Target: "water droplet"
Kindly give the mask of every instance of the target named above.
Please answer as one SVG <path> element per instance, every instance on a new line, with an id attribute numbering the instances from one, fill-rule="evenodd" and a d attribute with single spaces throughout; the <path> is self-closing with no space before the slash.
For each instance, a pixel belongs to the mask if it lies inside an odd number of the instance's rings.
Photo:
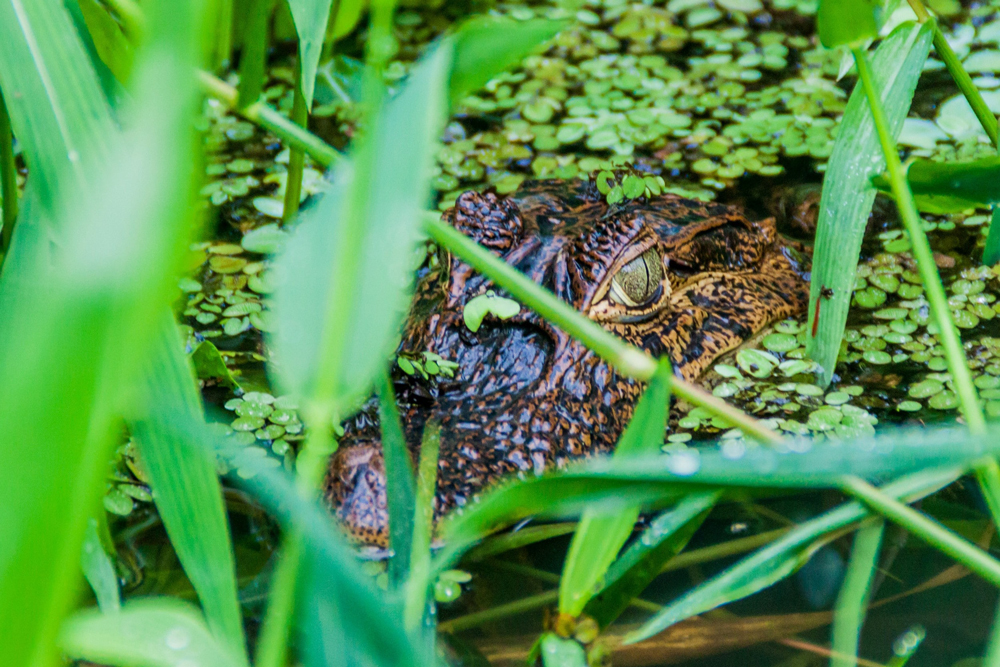
<path id="1" fill-rule="evenodd" d="M 700 467 L 700 463 L 699 456 L 694 452 L 688 450 L 683 452 L 677 452 L 669 456 L 667 460 L 667 467 L 670 472 L 679 476 L 689 476 L 697 472 Z"/>
<path id="2" fill-rule="evenodd" d="M 186 628 L 176 627 L 171 629 L 166 633 L 165 640 L 166 646 L 171 649 L 177 651 L 185 649 L 190 644 L 190 633 Z"/>
<path id="3" fill-rule="evenodd" d="M 78 151 L 74 150 L 70 150 L 68 153 L 68 158 L 70 162 L 78 162 L 80 158 Z"/>

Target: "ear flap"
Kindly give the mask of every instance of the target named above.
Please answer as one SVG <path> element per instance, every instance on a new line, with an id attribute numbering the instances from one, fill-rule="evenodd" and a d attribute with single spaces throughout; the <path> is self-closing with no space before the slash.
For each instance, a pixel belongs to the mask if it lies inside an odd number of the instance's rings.
<path id="1" fill-rule="evenodd" d="M 475 240 L 480 244 L 501 254 L 511 249 L 521 239 L 523 224 L 518 207 L 508 199 L 491 192 L 482 193 L 469 191 L 459 196 L 454 207 L 445 212 L 445 217 L 458 230 Z"/>

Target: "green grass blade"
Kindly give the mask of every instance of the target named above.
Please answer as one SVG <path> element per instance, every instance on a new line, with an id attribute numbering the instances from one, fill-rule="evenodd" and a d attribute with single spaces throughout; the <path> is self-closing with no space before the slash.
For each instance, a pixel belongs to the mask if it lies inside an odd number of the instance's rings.
<path id="1" fill-rule="evenodd" d="M 445 86 L 452 48 L 444 41 L 417 66 L 404 88 L 374 123 L 369 145 L 360 148 L 354 159 L 336 168 L 333 187 L 296 227 L 277 262 L 278 287 L 272 301 L 278 327 L 270 342 L 280 365 L 280 384 L 293 392 L 337 408 L 338 414 L 347 414 L 368 392 L 395 344 L 394 339 L 409 299 L 408 290 L 422 209 L 429 196 L 429 179 L 437 134 L 444 121 Z"/>
<path id="2" fill-rule="evenodd" d="M 918 209 L 935 213 L 960 212 L 970 208 L 987 207 L 1000 202 L 1000 157 L 993 156 L 976 160 L 943 162 L 919 158 L 909 163 L 906 172 L 907 181 Z M 876 185 L 883 191 L 890 191 L 889 179 L 883 175 L 876 178 Z"/>
<path id="3" fill-rule="evenodd" d="M 176 438 L 168 426 L 175 420 L 201 420 L 201 400 L 196 391 L 192 372 L 181 348 L 181 342 L 170 314 L 164 311 L 158 336 L 144 373 L 145 408 L 129 425 L 147 471 L 157 507 L 171 542 L 187 575 L 198 594 L 210 628 L 237 654 L 244 654 L 243 661 L 247 665 L 241 612 L 238 604 L 234 556 L 221 488 L 213 461 L 189 441 Z"/>
<path id="4" fill-rule="evenodd" d="M 456 105 L 464 97 L 478 90 L 497 74 L 516 64 L 546 41 L 552 38 L 565 26 L 566 22 L 544 19 L 534 19 L 527 21 L 518 21 L 504 17 L 485 16 L 473 18 L 461 26 L 455 35 L 455 63 L 449 80 L 449 95 L 451 106 Z"/>
<path id="5" fill-rule="evenodd" d="M 867 516 L 866 508 L 860 502 L 850 502 L 842 505 L 798 526 L 770 544 L 683 595 L 648 621 L 640 628 L 626 637 L 626 643 L 633 643 L 651 637 L 677 622 L 755 593 L 796 572 L 815 551 L 838 532 Z M 953 481 L 957 475 L 954 471 L 917 473 L 892 483 L 881 490 L 892 497 L 922 497 Z"/>
<path id="6" fill-rule="evenodd" d="M 883 520 L 861 527 L 855 535 L 854 542 L 846 574 L 836 604 L 832 634 L 832 649 L 836 655 L 831 659 L 831 667 L 855 667 L 861 629 L 867 610 L 872 580 L 877 567 L 884 526 Z"/>
<path id="7" fill-rule="evenodd" d="M 191 80 L 193 44 L 199 34 L 186 2 L 171 3 L 172 21 L 152 40 L 137 80 L 132 127 L 124 137 L 111 122 L 105 99 L 92 71 L 76 74 L 90 62 L 60 2 L 0 3 L 0 75 L 6 93 L 19 99 L 8 108 L 32 171 L 27 199 L 0 285 L 0 365 L 4 370 L 0 385 L 0 426 L 13 434 L 0 450 L 0 482 L 11 495 L 6 510 L 17 519 L 0 525 L 0 641 L 9 664 L 46 663 L 55 659 L 55 637 L 63 615 L 76 597 L 80 575 L 79 560 L 87 520 L 97 507 L 120 411 L 153 330 L 154 315 L 171 294 L 174 259 L 186 245 L 190 175 L 190 130 L 195 102 Z M 171 59 L 158 59 L 154 70 L 146 63 L 168 51 Z"/>
<path id="8" fill-rule="evenodd" d="M 156 667 L 175 667 L 180 664 L 209 665 L 216 667 L 238 667 L 242 664 L 228 646 L 219 642 L 208 629 L 197 610 L 190 605 L 169 599 L 131 601 L 119 612 L 111 615 L 87 610 L 73 615 L 65 624 L 59 639 L 60 645 L 69 656 L 109 665 Z"/>
<path id="9" fill-rule="evenodd" d="M 300 87 L 306 109 L 311 108 L 318 65 L 322 52 L 331 8 L 333 0 L 287 0 L 298 36 L 298 58 Z"/>
<path id="10" fill-rule="evenodd" d="M 399 586 L 406 580 L 410 565 L 416 506 L 416 502 L 413 463 L 406 442 L 397 407 L 391 380 L 387 374 L 383 374 L 378 381 L 379 412 L 387 485 L 387 504 L 390 544 L 393 554 L 389 562 L 389 577 L 394 586 Z"/>
<path id="11" fill-rule="evenodd" d="M 97 53 L 101 60 L 113 74 L 116 79 L 123 84 L 127 84 L 130 78 L 134 57 L 133 49 L 117 23 L 97 0 L 77 0 L 79 8 Z"/>
<path id="12" fill-rule="evenodd" d="M 435 500 L 440 447 L 440 426 L 433 422 L 426 425 L 422 439 L 417 480 L 410 571 L 405 590 L 404 626 L 410 633 L 415 633 L 424 617 L 427 606 L 427 597 L 430 587 L 431 557 L 430 548 L 434 528 Z"/>
<path id="13" fill-rule="evenodd" d="M 630 535 L 641 509 L 637 506 L 619 509 L 611 514 L 589 509 L 584 513 L 568 550 L 560 583 L 559 612 L 577 617 L 598 589 L 607 570 Z M 637 404 L 634 414 L 616 447 L 613 458 L 618 460 L 642 453 L 658 452 L 663 444 L 669 406 L 672 369 L 669 359 L 659 361 L 656 373 Z"/>
<path id="14" fill-rule="evenodd" d="M 242 49 L 240 57 L 238 107 L 243 108 L 257 101 L 261 95 L 266 77 L 267 51 L 269 44 L 269 26 L 275 0 L 249 0 L 247 23 L 243 38 Z"/>
<path id="15" fill-rule="evenodd" d="M 302 536 L 307 558 L 314 558 L 318 566 L 311 570 L 312 585 L 320 586 L 329 602 L 337 606 L 345 635 L 351 638 L 351 650 L 362 651 L 368 661 L 359 664 L 410 667 L 427 665 L 433 662 L 403 629 L 403 610 L 399 597 L 378 589 L 370 577 L 363 572 L 353 551 L 330 519 L 329 511 L 302 497 L 290 476 L 279 470 L 268 469 L 249 480 L 240 480 L 241 484 L 267 507 L 282 523 L 286 530 L 297 530 Z M 235 453 L 230 442 L 220 441 L 202 428 L 187 435 L 203 443 L 215 443 L 223 455 Z M 301 589 L 300 595 L 310 594 L 308 590 Z"/>
<path id="16" fill-rule="evenodd" d="M 925 290 L 931 316 L 939 331 L 937 335 L 944 349 L 944 355 L 958 399 L 961 413 L 973 434 L 980 435 L 985 429 L 985 419 L 971 375 L 962 344 L 930 246 L 903 171 L 889 121 L 880 99 L 866 53 L 856 47 L 852 52 L 869 106 L 884 157 L 895 202 L 910 241 L 912 254 Z M 993 499 L 994 507 L 1000 499 Z"/>
<path id="17" fill-rule="evenodd" d="M 878 27 L 875 15 L 876 5 L 869 0 L 820 0 L 817 17 L 817 28 L 822 45 L 828 48 L 858 44 L 878 37 Z"/>
<path id="18" fill-rule="evenodd" d="M 987 265 L 993 266 L 1000 261 L 1000 224 L 997 224 L 1000 219 L 1000 207 L 994 207 L 991 214 L 991 221 L 983 253 L 982 262 Z"/>
<path id="19" fill-rule="evenodd" d="M 937 549 L 948 555 L 995 586 L 1000 587 L 1000 560 L 995 559 L 986 552 L 925 515 L 899 501 L 883 489 L 878 489 L 860 479 L 847 477 L 842 487 L 845 492 L 861 500 L 875 511 L 896 523 Z"/>
<path id="20" fill-rule="evenodd" d="M 603 583 L 603 588 L 585 607 L 584 612 L 593 618 L 603 628 L 611 624 L 662 570 L 664 565 L 681 551 L 707 516 L 721 495 L 718 491 L 691 494 L 673 508 L 656 517 L 645 531 L 609 568 Z"/>
<path id="21" fill-rule="evenodd" d="M 14 133 L 21 145 L 32 173 L 32 187 L 38 190 L 38 203 L 52 215 L 57 189 L 67 187 L 86 188 L 91 182 L 84 165 L 85 159 L 108 159 L 111 148 L 106 138 L 114 134 L 115 127 L 105 96 L 85 50 L 62 3 L 54 0 L 11 0 L 0 4 L 0 87 L 4 93 Z"/>
<path id="22" fill-rule="evenodd" d="M 120 611 L 121 605 L 118 575 L 98 533 L 96 519 L 90 519 L 88 523 L 83 545 L 81 560 L 81 566 L 85 577 L 94 592 L 100 611 L 107 613 Z"/>
<path id="23" fill-rule="evenodd" d="M 337 40 L 351 32 L 360 20 L 364 7 L 368 4 L 367 0 L 339 0 L 337 4 L 336 15 L 334 19 L 328 27 L 327 38 L 331 40 Z"/>
<path id="24" fill-rule="evenodd" d="M 2 218 L 0 218 L 0 267 L 2 267 L 4 257 L 8 252 L 19 209 L 19 198 L 15 158 L 13 147 L 13 137 L 10 119 L 3 96 L 0 90 L 0 206 L 2 206 Z"/>
<path id="25" fill-rule="evenodd" d="M 835 368 L 848 312 L 862 239 L 875 195 L 870 179 L 884 169 L 885 162 L 861 84 L 852 93 L 841 124 L 852 131 L 839 133 L 827 168 L 820 205 L 812 269 L 809 309 L 807 352 L 823 369 L 823 383 L 830 382 Z M 892 134 L 896 136 L 908 111 L 915 87 L 930 48 L 933 32 L 930 27 L 906 24 L 896 29 L 876 50 L 872 65 L 876 86 L 880 90 Z"/>

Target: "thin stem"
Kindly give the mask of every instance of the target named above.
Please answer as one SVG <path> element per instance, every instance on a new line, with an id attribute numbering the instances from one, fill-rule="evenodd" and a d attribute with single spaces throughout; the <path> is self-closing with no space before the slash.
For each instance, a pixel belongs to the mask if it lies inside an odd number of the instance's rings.
<path id="1" fill-rule="evenodd" d="M 410 574 L 405 588 L 404 625 L 408 631 L 415 632 L 419 627 L 427 605 L 427 595 L 430 585 L 431 558 L 430 547 L 434 523 L 434 506 L 437 484 L 437 475 L 440 444 L 440 426 L 432 422 L 426 426 L 421 444 L 416 493 L 415 512 L 411 550 Z"/>
<path id="2" fill-rule="evenodd" d="M 1000 607 L 998 607 L 994 620 L 990 636 L 988 640 L 984 657 L 980 667 L 1000 667 Z"/>
<path id="3" fill-rule="evenodd" d="M 142 43 L 146 28 L 146 20 L 142 8 L 133 0 L 104 0 L 105 3 L 114 11 L 122 25 L 123 30 L 134 46 Z"/>
<path id="4" fill-rule="evenodd" d="M 884 527 L 884 520 L 864 525 L 856 532 L 846 575 L 842 584 L 835 611 L 832 635 L 832 649 L 837 654 L 831 661 L 831 667 L 854 667 L 858 661 L 857 657 L 860 633 L 868 607 L 873 577 L 876 571 Z"/>
<path id="5" fill-rule="evenodd" d="M 0 229 L 0 268 L 9 249 L 18 212 L 18 192 L 16 166 L 13 148 L 13 136 L 10 118 L 3 97 L 2 91 L 0 91 L 0 198 L 2 202 L 3 212 Z"/>
<path id="6" fill-rule="evenodd" d="M 286 662 L 287 649 L 295 603 L 296 583 L 301 563 L 302 547 L 302 535 L 297 531 L 292 531 L 283 540 L 282 551 L 272 577 L 267 609 L 257 647 L 254 663 L 255 667 L 284 667 Z"/>
<path id="7" fill-rule="evenodd" d="M 656 371 L 657 362 L 645 352 L 625 342 L 596 323 L 584 317 L 573 308 L 441 220 L 437 214 L 429 214 L 424 221 L 425 229 L 434 241 L 460 257 L 474 268 L 489 277 L 523 303 L 577 339 L 627 376 L 648 382 Z M 780 434 L 764 426 L 750 416 L 680 378 L 672 378 L 672 391 L 676 396 L 703 407 L 750 436 L 767 443 L 777 443 L 782 441 Z"/>
<path id="8" fill-rule="evenodd" d="M 986 425 L 984 416 L 980 407 L 960 339 L 953 321 L 944 290 L 935 264 L 927 237 L 922 228 L 917 210 L 902 167 L 894 141 L 890 133 L 880 97 L 875 87 L 865 51 L 855 47 L 852 51 L 873 118 L 885 159 L 895 200 L 910 239 L 913 254 L 918 264 L 918 270 L 926 291 L 932 315 L 940 331 L 939 335 L 945 352 L 945 356 L 962 412 L 971 432 L 978 435 L 985 431 Z"/>
<path id="9" fill-rule="evenodd" d="M 942 60 L 953 79 L 966 98 L 994 147 L 1000 148 L 998 141 L 998 126 L 997 119 L 985 102 L 979 90 L 975 85 L 950 46 L 936 21 L 933 21 L 933 42 L 936 53 Z M 924 23 L 933 20 L 920 0 L 907 0 L 916 15 L 919 22 Z"/>
<path id="10" fill-rule="evenodd" d="M 301 193 L 305 154 L 301 147 L 290 147 L 290 151 L 288 167 L 286 174 L 286 186 L 282 222 L 287 224 L 298 212 Z M 291 121 L 302 128 L 307 127 L 308 119 L 308 111 L 302 89 L 302 79 L 301 64 L 299 62 L 293 96 L 293 108 L 291 114 Z"/>
<path id="11" fill-rule="evenodd" d="M 199 83 L 204 93 L 222 103 L 249 121 L 261 126 L 279 138 L 288 146 L 302 149 L 307 154 L 324 167 L 328 167 L 343 157 L 338 151 L 318 137 L 292 122 L 270 106 L 257 101 L 242 109 L 238 108 L 238 93 L 236 89 L 210 73 L 203 71 L 198 72 Z"/>
<path id="12" fill-rule="evenodd" d="M 282 551 L 272 580 L 264 622 L 254 667 L 284 667 L 292 621 L 294 616 L 297 581 L 301 566 L 303 550 L 303 537 L 300 531 L 294 528 L 287 532 L 282 544 Z M 310 426 L 306 440 L 296 462 L 296 484 L 300 493 L 308 498 L 313 496 L 321 481 L 326 467 L 326 462 L 333 447 L 333 442 L 330 430 L 309 419 L 307 414 L 307 422 Z"/>
<path id="13" fill-rule="evenodd" d="M 931 519 L 859 478 L 847 475 L 842 481 L 841 487 L 844 492 L 855 497 L 880 514 L 900 525 L 935 548 L 950 556 L 961 564 L 996 586 L 1000 588 L 1000 563 L 984 551 Z"/>

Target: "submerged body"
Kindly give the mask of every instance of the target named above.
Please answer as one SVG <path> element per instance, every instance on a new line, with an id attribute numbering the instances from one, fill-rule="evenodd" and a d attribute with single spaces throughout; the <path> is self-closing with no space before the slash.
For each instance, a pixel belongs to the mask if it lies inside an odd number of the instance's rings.
<path id="1" fill-rule="evenodd" d="M 809 294 L 801 256 L 780 242 L 773 219 L 751 221 L 737 208 L 666 195 L 609 206 L 591 183 L 582 182 L 530 182 L 509 197 L 469 192 L 462 195 L 445 217 L 454 226 L 608 330 L 657 357 L 667 355 L 684 378 L 696 379 L 714 359 L 744 342 L 772 321 L 803 312 Z M 576 458 L 611 451 L 630 418 L 643 385 L 620 374 L 590 350 L 527 308 L 506 321 L 488 317 L 474 334 L 464 323 L 463 309 L 471 299 L 489 291 L 504 292 L 459 259 L 451 256 L 421 277 L 399 349 L 400 354 L 434 353 L 459 365 L 453 380 L 399 376 L 396 396 L 410 453 L 417 459 L 423 427 L 431 420 L 441 425 L 436 514 L 465 504 L 474 494 L 508 474 L 548 471 Z M 345 423 L 345 433 L 326 476 L 325 495 L 349 533 L 364 544 L 387 545 L 385 474 L 376 410 L 371 407 Z"/>

